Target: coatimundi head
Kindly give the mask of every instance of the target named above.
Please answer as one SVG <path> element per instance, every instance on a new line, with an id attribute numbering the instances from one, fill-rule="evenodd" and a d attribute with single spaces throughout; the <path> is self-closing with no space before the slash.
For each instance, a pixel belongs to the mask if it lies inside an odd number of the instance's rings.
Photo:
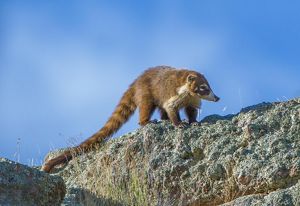
<path id="1" fill-rule="evenodd" d="M 220 98 L 214 94 L 208 82 L 205 77 L 201 74 L 196 72 L 193 72 L 187 76 L 187 83 L 188 89 L 190 93 L 192 96 L 196 96 L 202 99 L 203 99 L 216 102 L 219 101 Z"/>

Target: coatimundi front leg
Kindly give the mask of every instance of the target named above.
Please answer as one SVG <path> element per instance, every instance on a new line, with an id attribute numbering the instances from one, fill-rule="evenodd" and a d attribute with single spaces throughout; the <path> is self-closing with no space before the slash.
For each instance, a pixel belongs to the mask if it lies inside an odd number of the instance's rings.
<path id="1" fill-rule="evenodd" d="M 183 92 L 173 97 L 172 97 L 164 103 L 163 107 L 172 123 L 176 126 L 184 125 L 184 124 L 180 119 L 179 112 L 180 108 L 183 108 L 189 97 L 189 93 L 187 92 Z"/>
<path id="2" fill-rule="evenodd" d="M 181 123 L 180 122 L 176 114 L 176 111 L 174 109 L 170 108 L 167 108 L 169 109 L 165 111 L 167 112 L 169 118 L 174 125 L 177 126 Z"/>
<path id="3" fill-rule="evenodd" d="M 151 121 L 151 117 L 155 109 L 155 106 L 153 104 L 145 103 L 139 107 L 139 123 L 142 127 L 143 126 L 151 122 L 157 122 L 155 121 Z M 168 120 L 170 119 L 167 113 L 164 109 L 159 109 L 160 113 L 160 116 L 161 120 Z M 179 112 L 180 111 L 176 112 L 176 116 L 178 121 L 181 122 L 181 118 L 180 117 Z"/>
<path id="4" fill-rule="evenodd" d="M 185 108 L 185 112 L 188 118 L 189 124 L 196 123 L 198 123 L 197 118 L 198 113 L 198 109 L 192 106 L 188 106 L 186 107 Z"/>
<path id="5" fill-rule="evenodd" d="M 188 106 L 184 108 L 186 115 L 188 119 L 189 124 L 196 123 L 198 123 L 197 119 L 198 113 L 198 109 L 192 106 Z M 169 118 L 167 113 L 164 109 L 160 109 L 160 113 L 162 121 L 163 120 L 168 120 L 171 118 Z M 176 115 L 179 122 L 181 122 L 181 119 L 178 111 Z"/>
<path id="6" fill-rule="evenodd" d="M 169 120 L 168 114 L 167 113 L 164 109 L 160 109 L 159 112 L 160 112 L 160 116 L 161 120 Z"/>
<path id="7" fill-rule="evenodd" d="M 170 118 L 168 116 L 167 112 L 163 109 L 159 109 L 160 112 L 160 116 L 161 120 L 169 120 Z M 181 120 L 179 113 L 178 111 L 177 113 L 176 116 L 177 114 L 177 118 L 180 122 Z"/>

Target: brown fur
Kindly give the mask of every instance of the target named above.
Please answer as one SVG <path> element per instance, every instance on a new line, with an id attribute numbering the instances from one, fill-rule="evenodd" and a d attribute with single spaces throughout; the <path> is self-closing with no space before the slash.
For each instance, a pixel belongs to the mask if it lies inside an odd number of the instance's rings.
<path id="1" fill-rule="evenodd" d="M 161 119 L 170 119 L 173 124 L 177 126 L 181 123 L 179 112 L 180 108 L 185 108 L 185 111 L 190 123 L 196 122 L 197 110 L 201 101 L 201 95 L 197 90 L 201 84 L 206 84 L 210 90 L 210 88 L 208 83 L 204 76 L 194 71 L 186 70 L 185 69 L 179 70 L 165 66 L 159 66 L 147 70 L 130 85 L 129 89 L 124 94 L 115 110 L 104 126 L 96 133 L 76 147 L 66 151 L 61 155 L 46 162 L 43 167 L 42 170 L 46 172 L 50 172 L 54 166 L 64 163 L 72 159 L 72 157 L 80 154 L 89 150 L 106 138 L 109 137 L 117 131 L 129 118 L 134 112 L 137 107 L 139 108 L 139 125 L 145 125 L 150 122 L 151 116 L 156 108 L 160 109 Z M 202 96 L 209 95 L 207 94 L 202 94 Z"/>

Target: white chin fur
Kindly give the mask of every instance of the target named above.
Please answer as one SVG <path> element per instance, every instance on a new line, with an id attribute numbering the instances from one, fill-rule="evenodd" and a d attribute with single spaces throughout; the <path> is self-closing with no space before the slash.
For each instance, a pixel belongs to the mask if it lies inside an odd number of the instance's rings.
<path id="1" fill-rule="evenodd" d="M 210 94 L 205 96 L 201 96 L 201 98 L 209 101 L 216 101 L 216 98 L 214 97 L 216 97 L 214 93 L 211 91 Z"/>

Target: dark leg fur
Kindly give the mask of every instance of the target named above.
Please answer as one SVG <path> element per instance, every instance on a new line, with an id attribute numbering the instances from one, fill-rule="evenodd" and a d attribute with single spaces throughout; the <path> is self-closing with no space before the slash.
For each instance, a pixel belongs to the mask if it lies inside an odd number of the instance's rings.
<path id="1" fill-rule="evenodd" d="M 168 114 L 167 113 L 164 109 L 160 109 L 160 114 L 161 120 L 169 120 Z"/>
<path id="2" fill-rule="evenodd" d="M 161 120 L 169 120 L 170 119 L 167 112 L 165 111 L 167 110 L 161 109 L 160 110 Z M 178 121 L 181 122 L 181 120 L 179 112 L 180 111 L 176 112 L 176 116 Z"/>
<path id="3" fill-rule="evenodd" d="M 176 113 L 177 118 L 179 121 L 180 123 L 182 121 L 180 116 L 179 111 Z"/>
<path id="4" fill-rule="evenodd" d="M 197 122 L 197 118 L 198 112 L 197 108 L 196 108 L 189 106 L 185 108 L 185 112 L 188 118 L 190 124 L 196 122 Z"/>

